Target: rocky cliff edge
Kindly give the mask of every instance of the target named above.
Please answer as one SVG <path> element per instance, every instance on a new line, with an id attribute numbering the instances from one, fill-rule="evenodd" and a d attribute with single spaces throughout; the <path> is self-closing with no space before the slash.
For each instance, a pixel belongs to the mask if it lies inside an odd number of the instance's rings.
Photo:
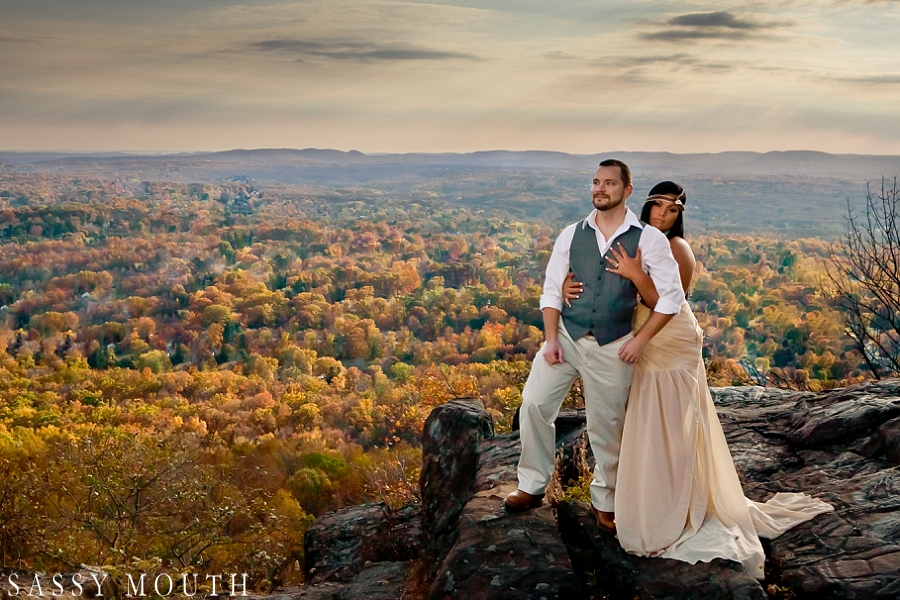
<path id="1" fill-rule="evenodd" d="M 490 417 L 477 400 L 457 400 L 436 408 L 425 423 L 420 503 L 392 511 L 383 505 L 352 506 L 319 518 L 306 535 L 306 566 L 311 584 L 275 593 L 269 600 L 304 600 L 429 598 L 569 600 L 578 598 L 643 599 L 900 599 L 900 380 L 888 380 L 817 394 L 751 387 L 713 389 L 714 401 L 747 497 L 763 502 L 779 491 L 803 491 L 831 503 L 836 510 L 794 528 L 766 545 L 768 578 L 760 583 L 738 564 L 722 560 L 691 565 L 671 560 L 634 557 L 623 552 L 614 537 L 600 532 L 583 502 L 565 501 L 521 514 L 506 514 L 501 499 L 516 487 L 515 467 L 519 451 L 518 432 L 494 436 Z M 562 481 L 577 473 L 574 457 L 585 447 L 583 413 L 562 412 L 556 428 Z"/>

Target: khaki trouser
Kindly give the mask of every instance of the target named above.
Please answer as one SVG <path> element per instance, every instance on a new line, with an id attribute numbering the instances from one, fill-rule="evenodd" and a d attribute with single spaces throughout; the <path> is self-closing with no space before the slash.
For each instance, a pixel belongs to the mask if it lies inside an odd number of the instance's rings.
<path id="1" fill-rule="evenodd" d="M 601 347 L 593 337 L 583 337 L 575 341 L 571 339 L 560 320 L 559 340 L 563 350 L 564 362 L 550 366 L 543 357 L 543 346 L 534 359 L 531 371 L 523 392 L 523 401 L 520 411 L 520 435 L 522 450 L 518 465 L 519 489 L 531 494 L 544 494 L 553 471 L 555 458 L 555 422 L 561 405 L 577 375 L 581 376 L 584 388 L 588 438 L 596 461 L 593 481 L 590 487 L 593 506 L 602 511 L 614 512 L 614 497 L 619 454 L 627 400 L 633 372 L 633 365 L 623 362 L 618 356 L 619 349 L 633 334 L 628 335 Z"/>

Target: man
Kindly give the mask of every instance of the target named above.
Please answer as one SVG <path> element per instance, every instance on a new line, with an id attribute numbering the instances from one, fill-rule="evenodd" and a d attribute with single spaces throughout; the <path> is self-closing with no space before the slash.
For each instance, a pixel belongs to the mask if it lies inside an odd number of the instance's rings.
<path id="1" fill-rule="evenodd" d="M 552 474 L 555 455 L 555 422 L 560 406 L 578 374 L 583 380 L 588 437 L 596 462 L 591 490 L 592 511 L 601 529 L 614 533 L 614 494 L 625 409 L 635 361 L 639 359 L 647 342 L 678 312 L 684 299 L 678 268 L 665 235 L 653 227 L 645 227 L 624 203 L 633 191 L 630 169 L 621 161 L 609 159 L 600 163 L 591 185 L 593 212 L 584 220 L 566 227 L 556 241 L 547 268 L 541 302 L 545 341 L 534 362 L 525 387 L 519 415 L 522 451 L 518 465 L 518 489 L 505 498 L 506 509 L 520 512 L 540 505 Z M 638 333 L 632 336 L 631 326 L 638 291 L 631 281 L 613 272 L 617 266 L 612 249 L 634 256 L 640 247 L 643 270 L 649 274 L 660 296 L 653 313 Z M 584 285 L 581 295 L 564 308 L 562 285 L 569 271 Z"/>

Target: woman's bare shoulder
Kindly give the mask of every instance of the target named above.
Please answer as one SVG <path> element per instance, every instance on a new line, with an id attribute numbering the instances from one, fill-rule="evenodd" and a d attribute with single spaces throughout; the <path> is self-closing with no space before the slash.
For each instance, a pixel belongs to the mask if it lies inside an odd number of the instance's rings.
<path id="1" fill-rule="evenodd" d="M 691 248 L 687 241 L 680 237 L 677 237 L 670 239 L 670 245 L 672 252 L 676 259 L 680 258 L 689 258 L 693 261 L 694 256 Z"/>

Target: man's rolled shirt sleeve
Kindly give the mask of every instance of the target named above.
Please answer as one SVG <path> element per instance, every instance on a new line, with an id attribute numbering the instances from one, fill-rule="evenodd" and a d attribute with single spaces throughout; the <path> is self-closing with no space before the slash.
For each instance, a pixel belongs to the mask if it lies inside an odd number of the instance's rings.
<path id="1" fill-rule="evenodd" d="M 681 282 L 678 264 L 672 254 L 669 241 L 663 233 L 652 227 L 646 225 L 641 238 L 642 262 L 645 269 L 651 277 L 659 295 L 657 303 L 653 310 L 662 314 L 678 314 L 685 297 Z"/>
<path id="2" fill-rule="evenodd" d="M 569 252 L 577 223 L 565 228 L 558 237 L 554 245 L 546 270 L 543 291 L 540 301 L 540 308 L 554 308 L 562 312 L 564 301 L 562 294 L 563 285 L 569 270 Z"/>

